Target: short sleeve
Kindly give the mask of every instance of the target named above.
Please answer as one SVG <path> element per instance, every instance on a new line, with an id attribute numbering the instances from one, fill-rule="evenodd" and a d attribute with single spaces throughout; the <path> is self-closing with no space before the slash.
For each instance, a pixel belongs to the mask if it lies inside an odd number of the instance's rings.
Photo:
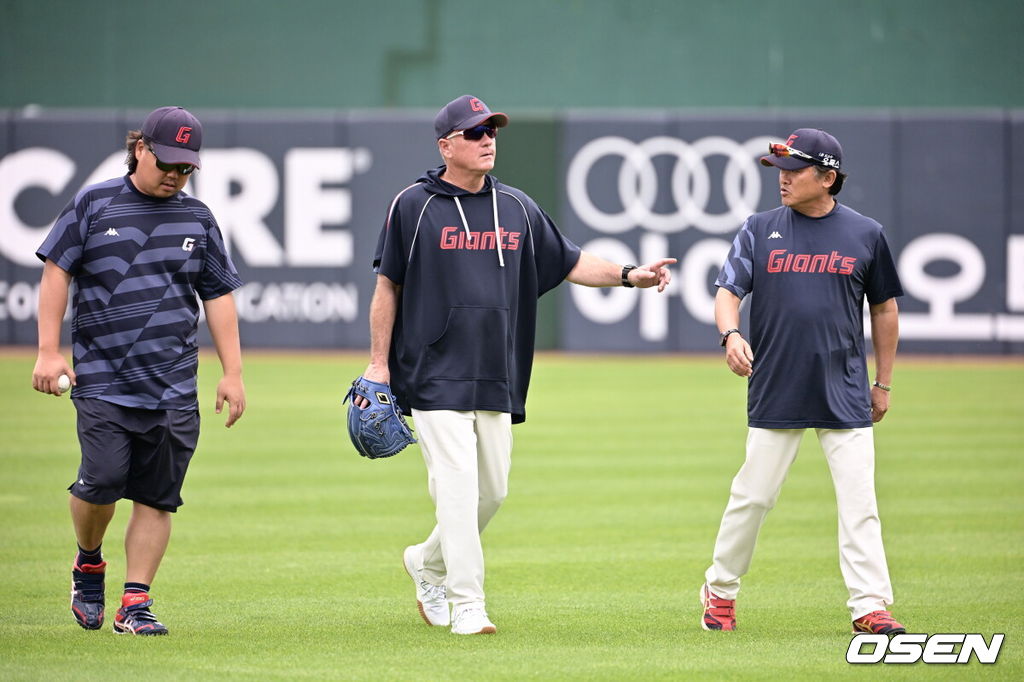
<path id="1" fill-rule="evenodd" d="M 562 234 L 548 215 L 536 205 L 532 204 L 530 214 L 531 229 L 538 277 L 538 297 L 559 285 L 576 265 L 580 258 L 581 248 Z"/>
<path id="2" fill-rule="evenodd" d="M 753 283 L 753 258 L 754 238 L 749 218 L 741 228 L 734 239 L 726 260 L 716 280 L 716 286 L 727 289 L 741 299 L 752 291 Z"/>
<path id="3" fill-rule="evenodd" d="M 213 216 L 209 214 L 207 230 L 207 240 L 204 258 L 204 266 L 196 290 L 202 300 L 208 300 L 220 297 L 240 287 L 242 282 L 226 248 L 221 231 Z"/>
<path id="4" fill-rule="evenodd" d="M 884 233 L 879 230 L 874 249 L 871 266 L 867 274 L 865 289 L 865 294 L 868 301 L 872 305 L 884 302 L 892 298 L 904 295 L 903 290 L 893 258 Z"/>
<path id="5" fill-rule="evenodd" d="M 41 246 L 37 250 L 35 255 L 43 261 L 50 260 L 67 272 L 75 275 L 79 268 L 89 227 L 89 220 L 85 210 L 87 203 L 85 194 L 70 202 L 61 212 Z"/>
<path id="6" fill-rule="evenodd" d="M 406 188 L 395 197 L 390 205 L 383 225 L 380 231 L 374 253 L 372 265 L 373 271 L 379 274 L 383 274 L 395 283 L 401 286 L 404 282 L 408 256 L 403 232 L 404 222 L 403 217 L 408 209 L 410 196 L 405 193 L 418 185 L 414 184 Z"/>

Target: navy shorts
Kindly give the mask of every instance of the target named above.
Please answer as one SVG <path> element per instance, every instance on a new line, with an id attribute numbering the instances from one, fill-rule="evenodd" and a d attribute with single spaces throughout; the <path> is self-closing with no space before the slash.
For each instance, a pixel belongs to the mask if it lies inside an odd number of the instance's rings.
<path id="1" fill-rule="evenodd" d="M 98 505 L 111 504 L 122 498 L 138 502 L 157 509 L 173 512 L 183 503 L 180 493 L 188 465 L 197 445 L 200 421 L 198 410 L 153 410 L 125 407 L 99 399 L 74 399 L 82 457 L 77 479 L 68 489 L 76 498 Z"/>

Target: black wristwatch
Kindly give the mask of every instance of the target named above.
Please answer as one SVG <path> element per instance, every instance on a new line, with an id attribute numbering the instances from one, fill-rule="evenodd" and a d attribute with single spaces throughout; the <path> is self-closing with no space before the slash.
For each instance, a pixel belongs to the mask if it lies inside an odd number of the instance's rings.
<path id="1" fill-rule="evenodd" d="M 628 277 L 629 273 L 633 270 L 637 268 L 638 266 L 632 264 L 628 264 L 623 266 L 621 273 L 621 282 L 623 287 L 629 288 L 633 288 L 636 286 L 629 282 Z"/>
<path id="2" fill-rule="evenodd" d="M 731 334 L 735 333 L 739 334 L 740 330 L 735 328 L 724 331 L 720 335 L 720 346 L 725 347 L 728 338 Z"/>

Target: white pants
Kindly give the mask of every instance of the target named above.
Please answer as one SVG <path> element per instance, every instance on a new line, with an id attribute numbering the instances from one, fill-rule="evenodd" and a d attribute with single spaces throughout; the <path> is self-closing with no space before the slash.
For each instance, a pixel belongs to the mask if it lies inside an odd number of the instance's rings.
<path id="1" fill-rule="evenodd" d="M 831 472 L 837 500 L 840 567 L 850 596 L 847 603 L 853 620 L 876 610 L 885 609 L 894 602 L 883 545 L 874 486 L 874 449 L 872 428 L 853 429 L 815 429 Z M 768 512 L 774 507 L 788 471 L 796 456 L 805 429 L 792 430 L 749 428 L 746 459 L 732 483 L 729 500 L 715 544 L 713 560 L 705 575 L 711 591 L 726 599 L 735 599 L 740 587 L 740 578 L 748 572 L 759 531 Z"/>
<path id="2" fill-rule="evenodd" d="M 421 545 L 423 578 L 433 584 L 446 584 L 449 601 L 454 605 L 484 602 L 484 562 L 480 535 L 507 495 L 512 445 L 511 414 L 490 411 L 422 411 L 413 409 L 412 414 L 426 465 L 430 494 L 435 504 L 437 525 Z"/>

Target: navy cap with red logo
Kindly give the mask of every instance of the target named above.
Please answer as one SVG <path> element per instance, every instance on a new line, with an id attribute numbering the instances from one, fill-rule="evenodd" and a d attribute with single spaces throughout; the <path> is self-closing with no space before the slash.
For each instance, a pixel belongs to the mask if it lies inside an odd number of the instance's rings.
<path id="1" fill-rule="evenodd" d="M 167 106 L 156 109 L 147 116 L 141 130 L 143 137 L 151 143 L 155 155 L 161 162 L 169 164 L 190 164 L 200 168 L 199 150 L 202 142 L 202 127 L 198 119 L 184 108 L 176 106 Z"/>
<path id="2" fill-rule="evenodd" d="M 820 129 L 801 128 L 794 131 L 783 145 L 813 158 L 811 160 L 795 154 L 773 154 L 761 157 L 760 161 L 763 166 L 772 166 L 785 170 L 798 170 L 813 165 L 817 165 L 840 171 L 843 153 L 841 145 L 835 137 Z"/>
<path id="3" fill-rule="evenodd" d="M 494 126 L 499 128 L 507 125 L 510 119 L 506 114 L 499 112 L 491 112 L 485 103 L 477 97 L 466 94 L 450 102 L 441 109 L 435 118 L 434 124 L 437 140 L 445 137 L 455 131 L 469 129 L 490 119 Z"/>

